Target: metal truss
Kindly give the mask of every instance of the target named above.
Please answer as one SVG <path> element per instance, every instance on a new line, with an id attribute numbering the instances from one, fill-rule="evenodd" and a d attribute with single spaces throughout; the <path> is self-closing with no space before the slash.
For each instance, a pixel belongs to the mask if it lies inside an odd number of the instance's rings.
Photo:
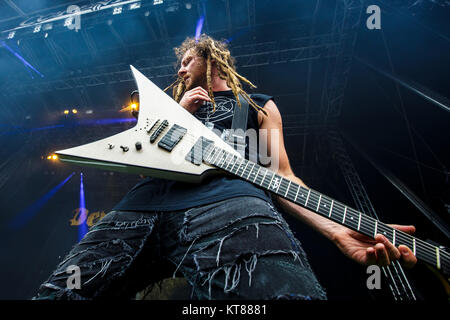
<path id="1" fill-rule="evenodd" d="M 364 7 L 364 0 L 337 0 L 332 28 L 334 32 L 333 36 L 337 45 L 330 48 L 330 55 L 332 58 L 328 60 L 327 71 L 322 94 L 321 111 L 324 115 L 324 122 L 329 116 L 340 114 L 343 102 L 345 90 L 347 85 L 351 65 L 359 27 L 361 22 L 361 18 Z"/>
<path id="2" fill-rule="evenodd" d="M 275 41 L 232 47 L 233 54 L 237 61 L 237 66 L 241 68 L 246 68 L 272 64 L 288 63 L 331 58 L 330 52 L 337 44 L 332 42 L 332 34 L 325 34 L 312 37 L 313 39 L 306 37 L 280 41 Z M 95 68 L 89 74 L 70 76 L 66 78 L 47 81 L 43 81 L 18 84 L 14 82 L 5 85 L 3 90 L 13 95 L 34 94 L 58 90 L 79 89 L 79 88 L 134 81 L 129 66 L 124 63 L 108 65 Z M 170 78 L 176 76 L 176 71 L 175 67 L 176 61 L 174 56 L 168 53 L 160 57 L 144 58 L 137 60 L 134 66 L 151 79 L 162 78 Z M 139 45 L 141 48 L 144 44 Z"/>
<path id="3" fill-rule="evenodd" d="M 341 170 L 352 197 L 356 205 L 358 210 L 374 218 L 379 219 L 374 208 L 352 161 L 348 154 L 341 137 L 339 133 L 334 130 L 329 130 L 329 140 L 338 165 Z M 407 278 L 404 273 L 402 267 L 398 261 L 393 261 L 390 266 L 382 267 L 383 274 L 388 283 L 393 299 L 398 300 L 414 301 L 416 298 Z"/>

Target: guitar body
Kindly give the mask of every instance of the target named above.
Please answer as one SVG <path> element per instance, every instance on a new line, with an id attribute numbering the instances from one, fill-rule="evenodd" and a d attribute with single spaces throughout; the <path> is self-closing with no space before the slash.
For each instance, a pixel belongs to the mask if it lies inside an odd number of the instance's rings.
<path id="1" fill-rule="evenodd" d="M 213 132 L 207 128 L 189 112 L 183 108 L 136 69 L 131 67 L 140 95 L 139 117 L 135 127 L 104 139 L 76 147 L 55 152 L 61 161 L 73 163 L 78 165 L 96 167 L 107 170 L 139 174 L 161 178 L 191 182 L 201 182 L 205 177 L 218 171 L 215 167 L 204 163 L 194 164 L 184 159 L 201 135 L 222 148 L 232 153 L 238 153 Z M 186 131 L 174 148 L 169 151 L 157 145 L 174 124 L 183 125 L 177 130 L 168 135 L 177 140 L 177 133 Z M 158 128 L 162 129 L 160 134 L 153 142 L 149 141 Z M 167 120 L 167 127 L 159 127 Z M 140 148 L 136 147 L 136 143 L 140 144 Z"/>

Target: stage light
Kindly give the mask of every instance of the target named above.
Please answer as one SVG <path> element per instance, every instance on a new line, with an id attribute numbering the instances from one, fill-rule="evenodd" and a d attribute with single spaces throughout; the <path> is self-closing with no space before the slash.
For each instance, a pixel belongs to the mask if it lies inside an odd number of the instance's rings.
<path id="1" fill-rule="evenodd" d="M 15 31 L 13 31 L 9 33 L 7 39 L 13 39 L 15 35 Z"/>
<path id="2" fill-rule="evenodd" d="M 48 31 L 53 29 L 53 25 L 50 23 L 46 23 L 48 24 L 44 24 L 42 28 L 43 31 Z"/>
<path id="3" fill-rule="evenodd" d="M 65 115 L 69 114 L 69 110 L 64 110 L 64 114 L 67 114 Z"/>
<path id="4" fill-rule="evenodd" d="M 46 204 L 62 187 L 75 173 L 73 173 L 64 180 L 48 192 L 42 197 L 36 201 L 28 207 L 23 211 L 13 218 L 7 226 L 12 229 L 17 229 L 22 227 L 26 225 L 42 208 Z"/>
<path id="5" fill-rule="evenodd" d="M 201 34 L 203 26 L 204 20 L 204 16 L 201 16 L 198 20 L 197 22 L 195 38 L 196 42 L 200 39 Z"/>
<path id="6" fill-rule="evenodd" d="M 72 113 L 76 114 L 78 112 L 77 109 L 72 109 Z"/>
<path id="7" fill-rule="evenodd" d="M 58 160 L 58 156 L 55 154 L 50 154 L 52 155 L 48 155 L 47 158 L 49 160 L 54 161 Z"/>
<path id="8" fill-rule="evenodd" d="M 113 15 L 121 14 L 122 12 L 122 7 L 115 7 L 113 10 Z"/>
<path id="9" fill-rule="evenodd" d="M 88 114 L 92 114 L 93 112 L 93 110 L 86 110 L 86 112 L 84 113 Z"/>
<path id="10" fill-rule="evenodd" d="M 163 0 L 154 0 L 153 3 L 153 5 L 158 5 L 163 3 Z"/>
<path id="11" fill-rule="evenodd" d="M 81 171 L 80 176 L 80 184 L 79 203 L 79 207 L 81 211 L 80 214 L 80 221 L 84 222 L 80 224 L 79 229 L 78 236 L 78 240 L 81 241 L 83 237 L 84 237 L 88 230 L 86 222 L 87 214 L 85 199 L 84 187 L 83 180 L 83 174 Z"/>
<path id="12" fill-rule="evenodd" d="M 139 2 L 135 3 L 130 4 L 129 8 L 130 10 L 139 9 L 141 7 L 141 3 Z"/>
<path id="13" fill-rule="evenodd" d="M 71 17 L 69 17 L 65 19 L 64 23 L 64 27 L 67 27 L 71 25 L 72 23 L 73 18 Z"/>
<path id="14" fill-rule="evenodd" d="M 21 56 L 11 48 L 3 41 L 0 41 L 0 44 L 10 51 L 13 54 L 20 60 L 21 60 L 23 64 L 31 69 L 37 73 L 42 77 L 44 77 L 44 75 L 42 74 L 37 70 Z"/>
<path id="15" fill-rule="evenodd" d="M 33 31 L 33 33 L 37 33 L 40 32 L 41 28 L 41 25 L 37 25 L 37 27 L 36 25 Z"/>
<path id="16" fill-rule="evenodd" d="M 131 104 L 130 106 L 132 110 L 136 110 L 137 108 L 137 104 L 135 103 Z"/>

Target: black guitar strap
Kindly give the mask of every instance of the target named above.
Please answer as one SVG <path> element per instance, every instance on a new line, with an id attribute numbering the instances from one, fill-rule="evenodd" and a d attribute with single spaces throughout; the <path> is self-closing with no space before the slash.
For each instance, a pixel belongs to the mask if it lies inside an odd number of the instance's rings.
<path id="1" fill-rule="evenodd" d="M 245 136 L 245 132 L 247 128 L 248 114 L 249 105 L 247 101 L 239 94 L 239 100 L 241 104 L 240 108 L 236 103 L 234 110 L 231 129 L 226 136 L 225 141 L 235 148 L 237 150 L 245 150 L 246 144 Z"/>

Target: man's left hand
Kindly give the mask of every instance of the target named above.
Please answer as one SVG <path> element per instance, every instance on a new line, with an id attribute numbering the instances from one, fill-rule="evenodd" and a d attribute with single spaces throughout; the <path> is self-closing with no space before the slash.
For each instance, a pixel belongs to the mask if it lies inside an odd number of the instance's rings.
<path id="1" fill-rule="evenodd" d="M 376 235 L 375 240 L 366 236 L 344 227 L 338 231 L 334 235 L 334 242 L 344 254 L 357 262 L 364 265 L 372 265 L 387 266 L 394 260 L 400 260 L 405 267 L 411 268 L 418 262 L 412 251 L 407 246 L 401 245 L 399 247 L 395 247 L 387 238 L 380 234 Z M 398 230 L 411 234 L 415 232 L 415 226 L 393 225 L 389 225 Z"/>

